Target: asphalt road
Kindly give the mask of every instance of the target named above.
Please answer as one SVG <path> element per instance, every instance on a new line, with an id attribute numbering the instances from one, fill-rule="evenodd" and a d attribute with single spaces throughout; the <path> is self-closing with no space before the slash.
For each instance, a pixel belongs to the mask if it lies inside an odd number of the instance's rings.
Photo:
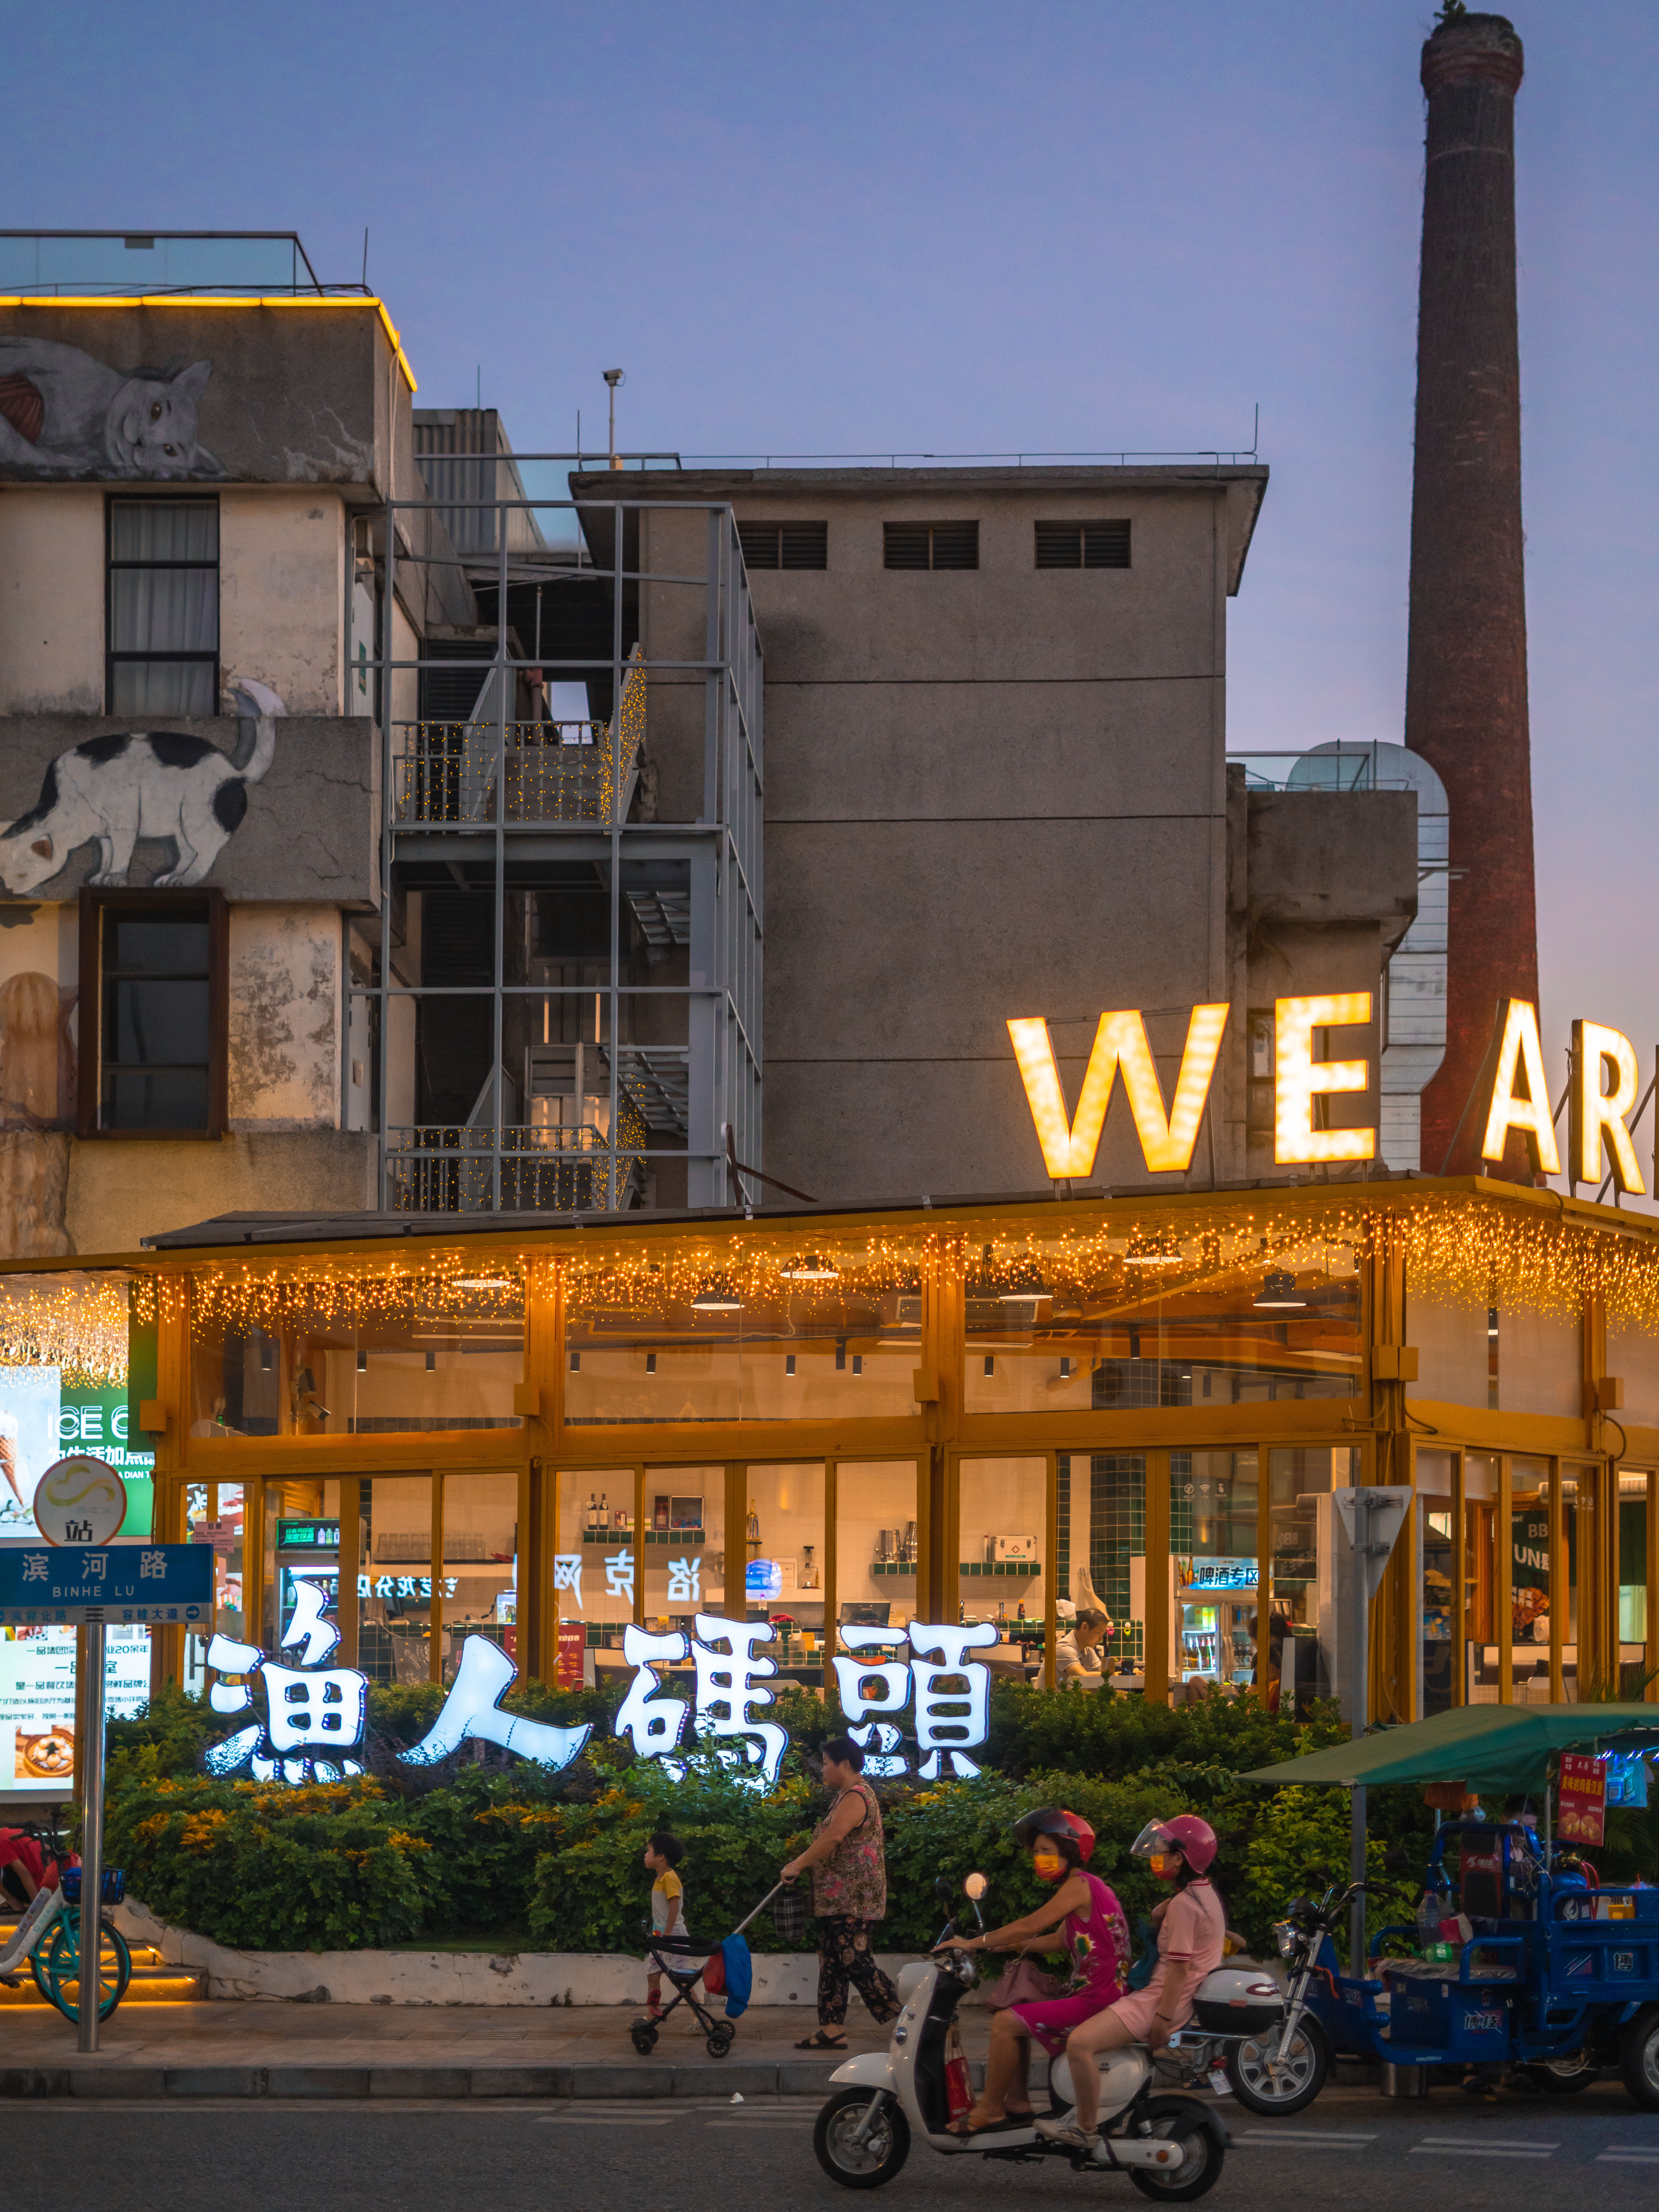
<path id="1" fill-rule="evenodd" d="M 816 2099 L 754 2099 L 745 2103 L 480 2105 L 252 2102 L 149 2105 L 58 2100 L 0 2105 L 0 2197 L 9 2212 L 55 2212 L 82 2203 L 130 2212 L 744 2212 L 748 2206 L 849 2208 L 855 2198 L 822 2175 L 811 2148 Z M 1602 2083 L 1580 2097 L 1483 2107 L 1443 2091 L 1425 2103 L 1389 2103 L 1372 2090 L 1329 2092 L 1293 2122 L 1258 2122 L 1222 2100 L 1237 2146 L 1207 2203 L 1221 2212 L 1282 2212 L 1290 2203 L 1385 2212 L 1422 2212 L 1430 2191 L 1441 2205 L 1505 2212 L 1580 2212 L 1588 2199 L 1614 2211 L 1659 2202 L 1659 2116 L 1638 2112 L 1617 2087 Z M 1123 2209 L 1145 2202 L 1124 2178 L 1077 2176 L 1057 2161 L 1017 2166 L 935 2154 L 922 2145 L 880 2197 L 890 2212 L 1018 2211 L 1099 2193 Z"/>

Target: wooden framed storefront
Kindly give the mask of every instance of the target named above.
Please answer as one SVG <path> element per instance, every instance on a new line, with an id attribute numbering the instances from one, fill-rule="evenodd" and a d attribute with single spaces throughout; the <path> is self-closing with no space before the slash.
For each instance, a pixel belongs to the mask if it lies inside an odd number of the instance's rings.
<path id="1" fill-rule="evenodd" d="M 1375 1607 L 1370 1717 L 1405 1719 L 1448 1701 L 1659 1689 L 1659 1336 L 1647 1358 L 1648 1306 L 1659 1317 L 1659 1225 L 1498 1183 L 1413 1180 L 1219 1194 L 713 1217 L 552 1217 L 532 1229 L 422 1218 L 355 1237 L 295 1232 L 252 1250 L 228 1232 L 80 1265 L 131 1281 L 134 1421 L 155 1437 L 156 1534 L 173 1540 L 240 1512 L 240 1618 L 255 1642 L 280 1632 L 281 1543 L 337 1524 L 338 1615 L 346 1658 L 392 1650 L 402 1678 L 446 1678 L 465 1632 L 505 1624 L 521 1668 L 550 1677 L 559 1619 L 577 1619 L 605 1664 L 624 1626 L 759 1601 L 796 1623 L 803 1680 L 845 1618 L 997 1618 L 1050 1678 L 1057 1603 L 1091 1587 L 1121 1626 L 1112 1654 L 1158 1699 L 1187 1676 L 1237 1682 L 1261 1674 L 1258 1622 L 1316 1640 L 1322 1497 L 1346 1482 L 1410 1484 L 1415 1503 Z M 182 1632 L 154 1637 L 155 1683 L 191 1679 Z"/>

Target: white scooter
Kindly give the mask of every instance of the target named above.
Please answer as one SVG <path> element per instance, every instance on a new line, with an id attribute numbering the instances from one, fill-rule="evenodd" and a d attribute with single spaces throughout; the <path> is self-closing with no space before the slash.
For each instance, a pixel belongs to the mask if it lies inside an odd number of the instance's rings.
<path id="1" fill-rule="evenodd" d="M 1156 2092 L 1153 2054 L 1139 2045 L 1109 2051 L 1100 2057 L 1100 2143 L 1091 2154 L 1051 2142 L 1032 2125 L 998 2130 L 993 2136 L 952 2135 L 948 2124 L 967 2095 L 967 2065 L 955 2014 L 977 1976 L 971 1956 L 947 1949 L 957 1925 L 947 1920 L 932 1957 L 907 1965 L 896 1983 L 902 2006 L 886 2051 L 853 2057 L 830 2076 L 835 2089 L 815 2124 L 814 2148 L 825 2173 L 847 2188 L 872 2189 L 891 2180 L 903 2166 L 915 2134 L 940 2153 L 1011 2160 L 1063 2158 L 1075 2172 L 1125 2172 L 1143 2194 L 1168 2203 L 1188 2203 L 1206 2195 L 1220 2176 L 1229 2139 L 1220 2115 L 1190 2095 Z M 1064 2054 L 1049 2063 L 1048 2091 L 1052 2112 L 1060 2115 L 1073 2104 L 1069 2067 Z M 963 1885 L 982 1928 L 979 1903 L 989 1886 L 976 1872 Z M 938 1887 L 950 1909 L 952 1893 L 942 1881 Z"/>

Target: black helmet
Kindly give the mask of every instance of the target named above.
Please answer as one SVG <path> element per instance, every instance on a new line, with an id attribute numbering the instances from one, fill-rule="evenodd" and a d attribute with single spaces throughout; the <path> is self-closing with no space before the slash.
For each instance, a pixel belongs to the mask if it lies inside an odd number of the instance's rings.
<path id="1" fill-rule="evenodd" d="M 1096 1839 L 1094 1829 L 1084 1818 L 1062 1808 L 1045 1806 L 1026 1813 L 1014 1825 L 1012 1834 L 1024 1849 L 1031 1849 L 1038 1837 L 1044 1834 L 1067 1838 L 1077 1845 L 1080 1860 L 1086 1862 L 1092 1853 Z"/>

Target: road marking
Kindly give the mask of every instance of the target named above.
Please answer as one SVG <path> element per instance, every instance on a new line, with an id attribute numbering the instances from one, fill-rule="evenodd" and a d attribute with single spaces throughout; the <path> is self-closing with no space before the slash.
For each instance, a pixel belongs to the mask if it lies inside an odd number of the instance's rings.
<path id="1" fill-rule="evenodd" d="M 1326 2146 L 1346 2148 L 1363 2148 L 1377 2139 L 1374 2135 L 1271 2129 L 1248 2130 L 1235 2136 L 1235 2141 L 1248 2143 L 1269 2143 L 1313 2147 Z"/>
<path id="2" fill-rule="evenodd" d="M 1477 2149 L 1492 2148 L 1547 2154 L 1559 2148 L 1560 2142 L 1534 2138 L 1470 2137 L 1431 2136 L 1422 2139 L 1418 2148 L 1451 2148 Z"/>
<path id="3" fill-rule="evenodd" d="M 708 2128 L 747 2128 L 751 2133 L 758 2128 L 810 2128 L 811 2122 L 808 2119 L 766 2119 L 757 2115 L 752 2119 L 706 2119 L 702 2124 Z"/>
<path id="4" fill-rule="evenodd" d="M 1594 2162 L 1630 2162 L 1642 2164 L 1659 2164 L 1659 2146 L 1609 2146 Z"/>
<path id="5" fill-rule="evenodd" d="M 659 2127 L 666 2125 L 674 2116 L 670 2113 L 642 2113 L 636 2112 L 626 2114 L 592 2115 L 569 2113 L 554 2113 L 539 2116 L 543 2124 L 604 2127 L 635 2125 L 644 2127 Z"/>
<path id="6" fill-rule="evenodd" d="M 1462 2157 L 1540 2161 L 1548 2160 L 1557 2145 L 1504 2143 L 1478 2144 L 1466 2142 L 1431 2141 L 1412 2146 L 1408 2154 L 1459 2158 Z"/>

